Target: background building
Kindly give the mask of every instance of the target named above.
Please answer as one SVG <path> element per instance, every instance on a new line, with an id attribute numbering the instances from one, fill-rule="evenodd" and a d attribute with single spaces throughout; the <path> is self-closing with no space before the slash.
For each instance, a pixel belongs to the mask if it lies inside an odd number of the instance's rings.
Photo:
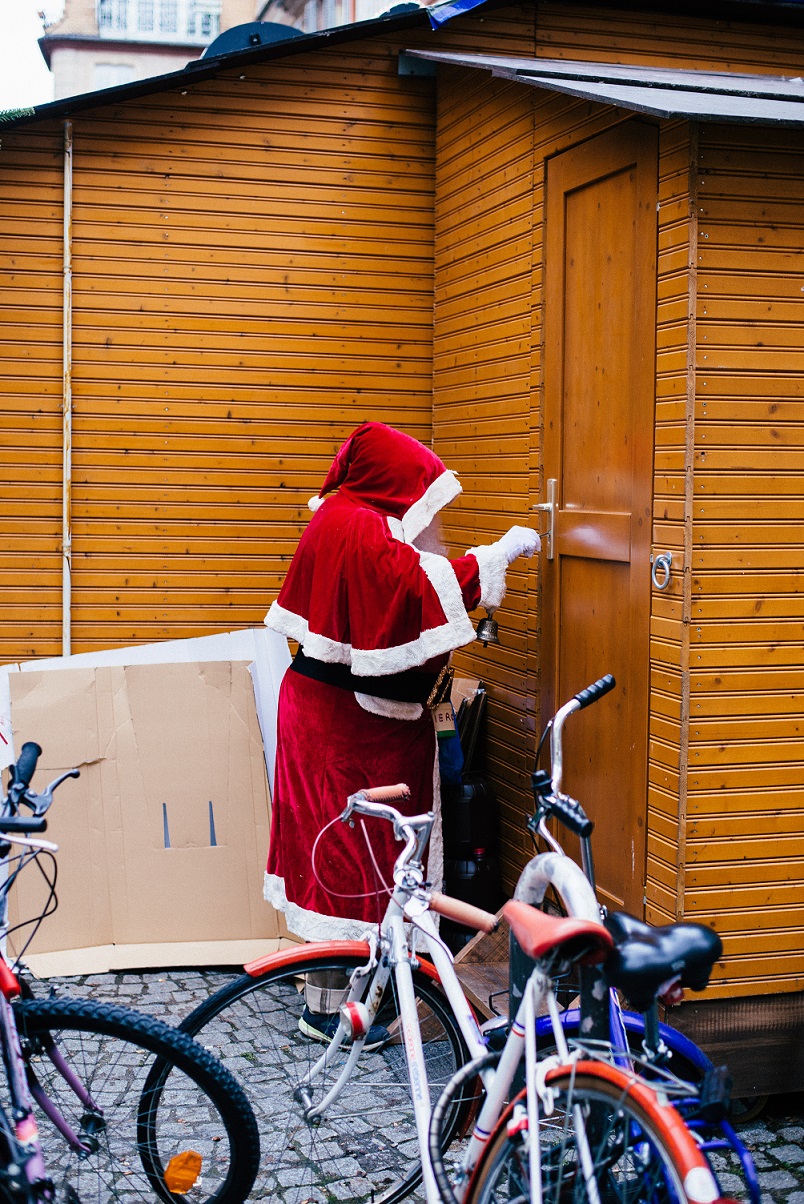
<path id="1" fill-rule="evenodd" d="M 390 7 L 394 0 L 190 0 L 65 0 L 63 16 L 48 27 L 40 42 L 41 51 L 54 77 L 54 100 L 58 100 L 183 69 L 188 61 L 199 58 L 220 32 L 256 20 L 287 25 L 308 33 L 375 17 Z"/>
<path id="2" fill-rule="evenodd" d="M 63 16 L 49 27 L 40 41 L 42 53 L 54 77 L 54 99 L 77 95 L 182 69 L 189 60 L 199 58 L 204 49 L 221 31 L 254 19 L 257 0 L 65 0 Z"/>

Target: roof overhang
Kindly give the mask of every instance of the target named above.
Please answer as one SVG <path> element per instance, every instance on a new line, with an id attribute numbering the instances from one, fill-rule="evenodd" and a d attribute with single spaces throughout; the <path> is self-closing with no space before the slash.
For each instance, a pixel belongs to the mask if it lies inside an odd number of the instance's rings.
<path id="1" fill-rule="evenodd" d="M 649 66 L 627 66 L 596 62 L 585 62 L 417 50 L 409 50 L 405 55 L 435 63 L 486 70 L 494 76 L 581 98 L 663 118 L 684 117 L 695 120 L 793 126 L 804 126 L 804 78 L 712 72 L 700 70 L 679 70 Z"/>

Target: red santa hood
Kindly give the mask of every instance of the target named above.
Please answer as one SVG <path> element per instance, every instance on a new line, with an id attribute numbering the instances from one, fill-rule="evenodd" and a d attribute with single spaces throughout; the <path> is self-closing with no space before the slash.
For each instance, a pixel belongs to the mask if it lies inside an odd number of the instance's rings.
<path id="1" fill-rule="evenodd" d="M 433 452 L 414 439 L 380 423 L 368 422 L 359 427 L 340 448 L 318 497 L 310 501 L 315 513 L 302 536 L 279 595 L 265 619 L 269 626 L 301 644 L 306 655 L 319 661 L 351 665 L 353 674 L 369 677 L 398 673 L 421 666 L 476 638 L 466 610 L 479 598 L 479 565 L 474 554 L 454 560 L 417 548 L 411 541 L 426 528 L 435 514 L 460 492 L 460 484 Z"/>
<path id="2" fill-rule="evenodd" d="M 321 506 L 330 492 L 337 489 L 360 505 L 368 506 L 401 522 L 400 537 L 410 543 L 428 526 L 435 515 L 462 491 L 456 476 L 433 452 L 417 440 L 382 423 L 366 422 L 353 432 L 338 451 L 318 496 L 310 499 L 309 506 L 314 512 Z"/>

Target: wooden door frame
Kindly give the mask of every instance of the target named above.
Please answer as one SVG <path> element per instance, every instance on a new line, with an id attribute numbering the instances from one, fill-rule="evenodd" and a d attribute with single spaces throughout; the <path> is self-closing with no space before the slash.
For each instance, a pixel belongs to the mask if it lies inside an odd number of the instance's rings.
<path id="1" fill-rule="evenodd" d="M 629 156 L 638 173 L 651 172 L 653 189 L 657 192 L 658 128 L 653 124 L 631 119 L 557 153 L 545 162 L 545 235 L 543 241 L 543 367 L 541 387 L 542 452 L 540 501 L 544 500 L 547 477 L 559 476 L 557 507 L 561 508 L 563 480 L 560 469 L 550 470 L 562 464 L 562 423 L 549 423 L 550 414 L 561 414 L 564 384 L 564 336 L 563 329 L 565 270 L 553 271 L 554 264 L 548 262 L 550 245 L 565 247 L 565 196 L 574 186 L 587 186 L 627 169 Z M 650 298 L 654 314 L 653 335 L 632 371 L 639 379 L 634 391 L 644 397 L 643 390 L 652 398 L 653 421 L 634 425 L 633 464 L 649 464 L 650 484 L 648 513 L 631 517 L 631 558 L 644 563 L 644 582 L 633 572 L 628 610 L 641 621 L 644 666 L 629 701 L 629 713 L 639 719 L 644 757 L 631 759 L 629 785 L 634 797 L 644 798 L 644 818 L 634 860 L 639 862 L 644 896 L 647 868 L 647 817 L 649 750 L 650 627 L 651 613 L 650 564 L 654 492 L 653 475 L 655 440 L 656 335 L 658 222 L 655 208 L 639 213 L 637 238 L 648 252 L 638 260 L 633 304 L 638 307 L 640 298 Z M 566 699 L 557 697 L 558 671 L 558 624 L 553 624 L 552 637 L 541 639 L 541 727 Z M 546 560 L 542 583 L 542 621 L 540 625 L 543 636 L 550 630 L 544 617 L 557 614 L 560 597 L 557 560 L 550 572 Z M 557 317 L 561 324 L 560 338 L 551 335 Z M 560 239 L 553 237 L 558 228 Z M 623 156 L 623 146 L 630 152 Z"/>

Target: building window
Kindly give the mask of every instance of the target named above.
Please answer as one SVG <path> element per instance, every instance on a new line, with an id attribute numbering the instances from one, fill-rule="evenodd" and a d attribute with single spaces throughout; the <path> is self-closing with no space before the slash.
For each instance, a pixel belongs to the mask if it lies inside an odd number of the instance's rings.
<path id="1" fill-rule="evenodd" d="M 97 0 L 97 14 L 99 33 L 105 37 L 145 38 L 156 41 L 184 41 L 188 39 L 201 42 L 211 41 L 219 33 L 221 0 Z"/>
<path id="2" fill-rule="evenodd" d="M 93 65 L 93 90 L 100 90 L 133 81 L 135 77 L 134 65 L 121 63 L 110 63 L 98 62 Z"/>
<path id="3" fill-rule="evenodd" d="M 98 0 L 98 22 L 99 30 L 103 33 L 117 34 L 128 31 L 128 0 Z"/>
<path id="4" fill-rule="evenodd" d="M 318 0 L 306 0 L 303 11 L 303 32 L 308 33 L 316 32 L 318 28 Z"/>
<path id="5" fill-rule="evenodd" d="M 190 0 L 189 6 L 187 31 L 190 38 L 207 41 L 217 36 L 220 30 L 220 0 Z"/>
<path id="6" fill-rule="evenodd" d="M 154 0 L 138 0 L 137 9 L 137 20 L 138 30 L 142 33 L 154 31 Z"/>

